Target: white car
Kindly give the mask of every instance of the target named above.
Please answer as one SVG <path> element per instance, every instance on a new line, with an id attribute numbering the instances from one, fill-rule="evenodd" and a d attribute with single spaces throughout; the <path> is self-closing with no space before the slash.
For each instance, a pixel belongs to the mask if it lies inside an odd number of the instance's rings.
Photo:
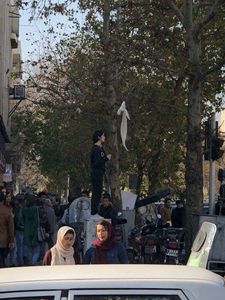
<path id="1" fill-rule="evenodd" d="M 225 300 L 225 287 L 223 278 L 205 269 L 196 267 L 165 265 L 148 265 L 85 265 L 63 266 L 49 266 L 23 267 L 0 269 L 0 299 L 29 300 L 215 300 Z"/>

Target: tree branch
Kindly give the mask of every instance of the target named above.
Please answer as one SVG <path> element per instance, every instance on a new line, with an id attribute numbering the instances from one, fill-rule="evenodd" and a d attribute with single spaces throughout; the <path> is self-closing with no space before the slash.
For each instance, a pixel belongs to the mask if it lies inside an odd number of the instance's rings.
<path id="1" fill-rule="evenodd" d="M 194 29 L 195 35 L 197 36 L 207 23 L 209 23 L 212 18 L 214 17 L 215 11 L 217 9 L 218 5 L 221 0 L 215 0 L 209 9 L 208 12 L 202 20 L 202 21 L 197 24 Z"/>
<path id="2" fill-rule="evenodd" d="M 181 11 L 175 4 L 173 1 L 169 0 L 168 3 L 169 7 L 173 10 L 175 14 L 182 23 L 183 25 L 184 23 L 184 17 Z"/>
<path id="3" fill-rule="evenodd" d="M 215 72 L 219 70 L 223 67 L 225 63 L 225 59 L 221 60 L 217 63 L 217 65 L 208 69 L 208 71 L 206 71 L 203 75 L 204 78 L 211 74 L 211 73 Z"/>

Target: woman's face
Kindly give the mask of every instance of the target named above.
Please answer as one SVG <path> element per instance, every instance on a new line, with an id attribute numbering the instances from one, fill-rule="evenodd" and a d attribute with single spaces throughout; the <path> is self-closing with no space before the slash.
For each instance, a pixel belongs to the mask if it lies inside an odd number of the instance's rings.
<path id="1" fill-rule="evenodd" d="M 106 241 L 108 238 L 108 232 L 106 228 L 102 225 L 98 224 L 96 230 L 97 238 L 101 241 Z"/>
<path id="2" fill-rule="evenodd" d="M 62 244 L 65 249 L 68 249 L 72 247 L 74 242 L 74 235 L 70 233 L 66 233 L 63 238 L 62 240 Z"/>
<path id="3" fill-rule="evenodd" d="M 104 132 L 100 138 L 100 140 L 103 144 L 104 143 L 106 138 Z"/>

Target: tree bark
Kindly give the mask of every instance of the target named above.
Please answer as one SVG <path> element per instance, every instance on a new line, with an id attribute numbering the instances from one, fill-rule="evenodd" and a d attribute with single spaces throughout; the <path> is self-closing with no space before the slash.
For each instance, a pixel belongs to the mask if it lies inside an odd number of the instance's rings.
<path id="1" fill-rule="evenodd" d="M 103 44 L 105 64 L 105 77 L 106 99 L 107 105 L 109 112 L 109 134 L 108 141 L 110 152 L 112 155 L 111 168 L 109 176 L 111 194 L 113 202 L 118 209 L 122 209 L 121 193 L 120 189 L 119 170 L 119 154 L 118 147 L 117 126 L 117 122 L 116 115 L 117 117 L 116 104 L 116 92 L 113 84 L 114 76 L 116 70 L 116 66 L 112 62 L 112 54 L 110 50 L 110 31 L 109 27 L 110 17 L 110 0 L 104 0 L 104 5 L 103 28 Z"/>
<path id="2" fill-rule="evenodd" d="M 186 149 L 186 171 L 185 175 L 187 202 L 187 231 L 186 246 L 189 251 L 194 237 L 193 218 L 193 214 L 199 214 L 202 201 L 203 201 L 203 181 L 202 158 L 201 124 L 202 102 L 201 94 L 202 88 L 201 62 L 200 58 L 201 50 L 201 46 L 199 38 L 195 33 L 193 26 L 192 9 L 192 0 L 185 0 L 184 20 L 184 24 L 186 31 L 186 42 L 188 49 L 188 92 L 187 132 Z"/>
<path id="3" fill-rule="evenodd" d="M 173 0 L 168 0 L 168 4 L 184 27 L 186 31 L 186 45 L 188 49 L 188 100 L 187 123 L 186 157 L 186 166 L 185 177 L 186 187 L 187 209 L 187 221 L 186 247 L 189 252 L 194 236 L 194 215 L 200 213 L 201 204 L 203 200 L 203 181 L 202 158 L 201 124 L 202 118 L 201 116 L 202 112 L 202 87 L 204 79 L 201 68 L 201 33 L 212 19 L 214 18 L 216 10 L 218 9 L 219 5 L 222 1 L 218 0 L 212 1 L 208 3 L 209 7 L 206 13 L 198 22 L 194 22 L 193 11 L 193 0 L 183 0 L 183 11 L 180 10 Z"/>

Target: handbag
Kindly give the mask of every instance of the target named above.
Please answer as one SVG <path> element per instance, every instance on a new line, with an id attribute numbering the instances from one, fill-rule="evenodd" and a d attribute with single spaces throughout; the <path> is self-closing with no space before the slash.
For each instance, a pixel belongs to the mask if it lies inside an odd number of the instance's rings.
<path id="1" fill-rule="evenodd" d="M 38 226 L 37 231 L 38 240 L 39 242 L 43 242 L 46 241 L 47 235 L 45 228 L 41 227 L 43 226 Z"/>

